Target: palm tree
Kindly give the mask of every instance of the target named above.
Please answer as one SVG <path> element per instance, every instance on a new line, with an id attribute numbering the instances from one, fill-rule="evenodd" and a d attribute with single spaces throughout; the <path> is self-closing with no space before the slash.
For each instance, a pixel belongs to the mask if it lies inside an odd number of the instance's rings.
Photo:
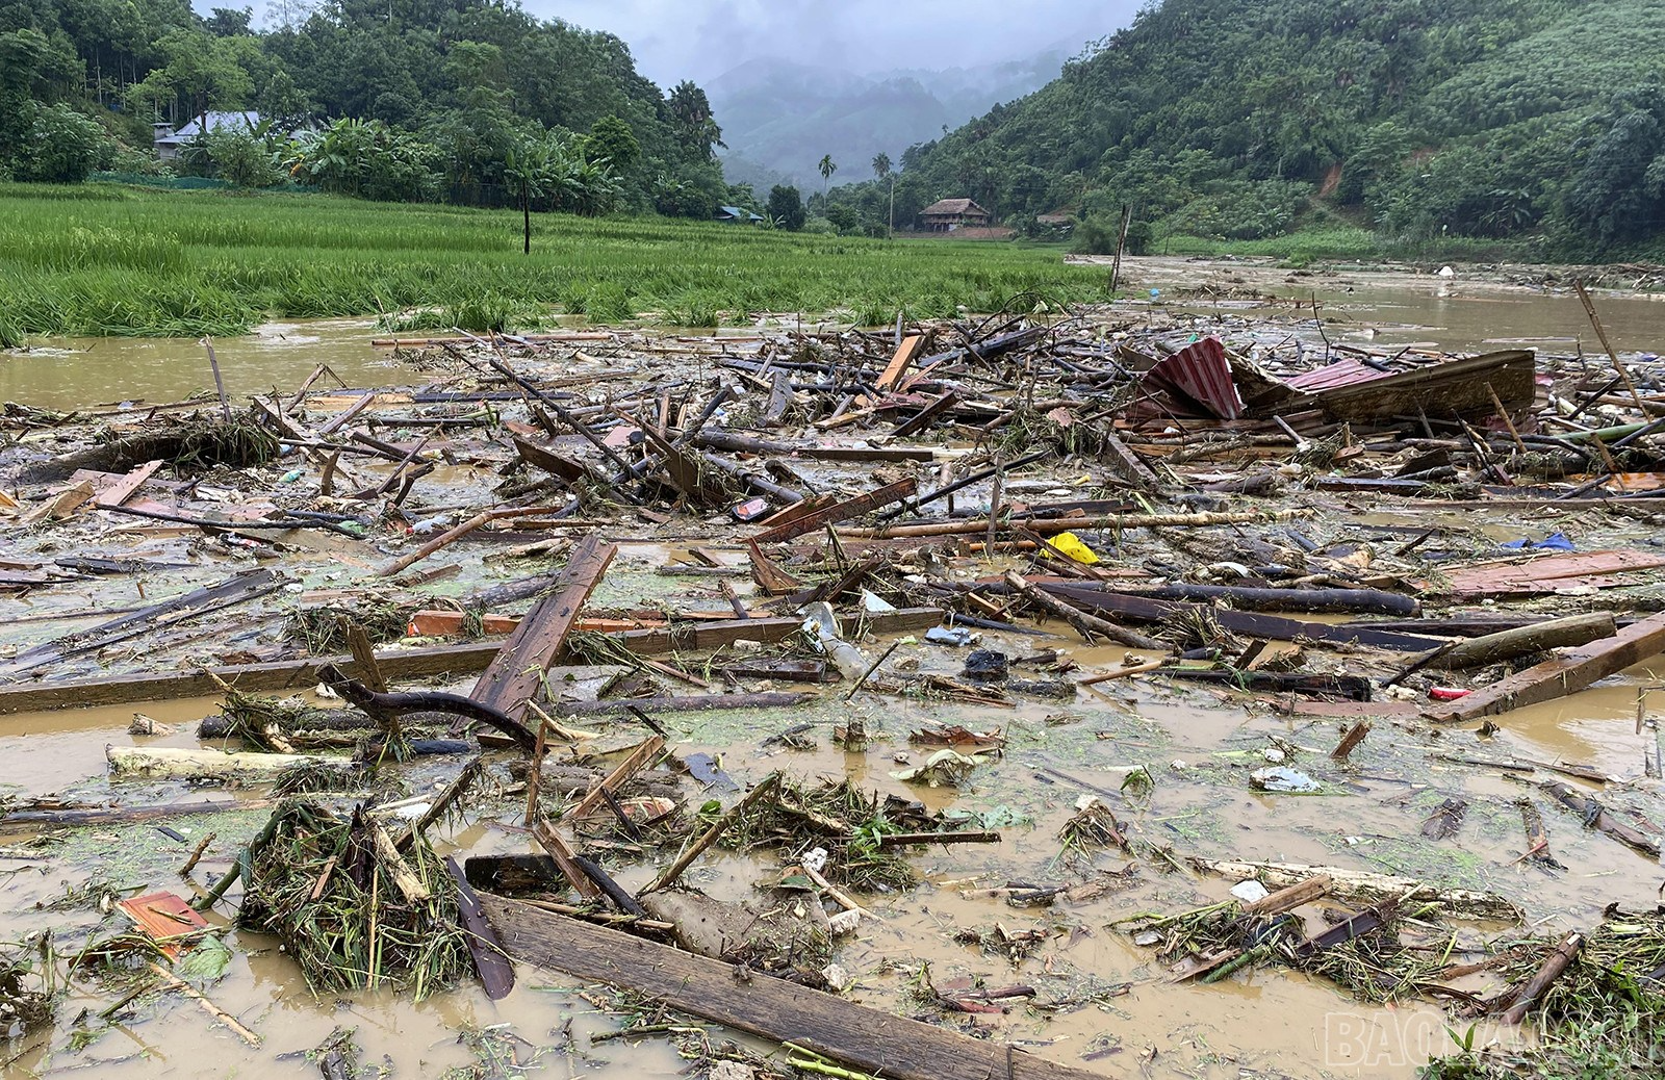
<path id="1" fill-rule="evenodd" d="M 823 178 L 823 205 L 822 212 L 825 217 L 827 210 L 827 186 L 830 181 L 830 177 L 837 171 L 838 167 L 829 154 L 823 156 L 818 165 L 818 170 Z"/>
<path id="2" fill-rule="evenodd" d="M 894 225 L 894 205 L 895 181 L 891 161 L 886 153 L 881 152 L 873 158 L 871 165 L 876 176 L 881 180 L 889 178 L 889 218 L 887 226 L 887 239 L 893 235 Z"/>

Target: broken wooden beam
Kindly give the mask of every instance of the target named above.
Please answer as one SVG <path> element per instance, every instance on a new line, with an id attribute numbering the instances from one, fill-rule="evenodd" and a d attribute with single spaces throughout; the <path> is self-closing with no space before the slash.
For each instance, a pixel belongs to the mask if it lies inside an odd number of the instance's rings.
<path id="1" fill-rule="evenodd" d="M 603 543 L 597 534 L 589 534 L 573 550 L 553 592 L 542 599 L 520 623 L 472 689 L 471 698 L 517 719 L 523 719 L 527 702 L 535 696 L 545 672 L 560 653 L 584 603 L 596 587 L 618 550 L 616 545 Z"/>
<path id="2" fill-rule="evenodd" d="M 1014 1080 L 1101 1080 L 1098 1074 L 1031 1055 L 1016 1046 L 972 1037 L 848 1001 L 837 996 L 761 975 L 742 977 L 735 966 L 484 893 L 481 902 L 510 955 L 522 961 L 615 986 L 682 1011 L 778 1042 L 790 1042 L 859 1070 L 897 1080 L 1000 1077 Z"/>
<path id="3" fill-rule="evenodd" d="M 917 490 L 914 478 L 906 478 L 862 495 L 835 504 L 824 509 L 771 529 L 755 537 L 755 542 L 760 544 L 782 542 L 858 516 L 912 496 Z"/>
<path id="4" fill-rule="evenodd" d="M 218 695 L 223 681 L 246 693 L 302 690 L 316 685 L 323 670 L 333 665 L 352 677 L 360 672 L 351 655 L 221 666 L 183 671 L 135 673 L 75 680 L 21 683 L 0 687 L 0 715 L 57 709 L 101 706 Z M 797 618 L 752 618 L 689 624 L 612 633 L 631 652 L 642 657 L 677 652 L 714 651 L 743 638 L 772 644 L 789 638 L 803 626 Z M 501 651 L 501 643 L 489 641 L 381 651 L 375 655 L 383 674 L 391 682 L 482 672 Z M 940 624 L 944 616 L 940 609 L 926 607 L 865 615 L 862 623 L 875 634 L 907 633 Z"/>
<path id="5" fill-rule="evenodd" d="M 1567 651 L 1564 655 L 1503 678 L 1456 701 L 1425 710 L 1427 717 L 1438 722 L 1463 722 L 1578 693 L 1604 678 L 1665 651 L 1665 611 L 1636 622 L 1615 634 Z"/>

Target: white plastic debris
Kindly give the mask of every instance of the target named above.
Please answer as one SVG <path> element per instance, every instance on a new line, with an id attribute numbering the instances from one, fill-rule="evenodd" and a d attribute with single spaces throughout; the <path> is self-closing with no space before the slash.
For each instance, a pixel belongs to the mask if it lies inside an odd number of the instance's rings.
<path id="1" fill-rule="evenodd" d="M 1238 883 L 1230 889 L 1230 894 L 1246 903 L 1253 903 L 1262 899 L 1269 895 L 1269 891 L 1258 880 L 1250 879 Z"/>
<path id="2" fill-rule="evenodd" d="M 803 855 L 800 861 L 803 866 L 813 872 L 820 872 L 826 865 L 829 855 L 827 849 L 820 847 L 816 847 Z"/>

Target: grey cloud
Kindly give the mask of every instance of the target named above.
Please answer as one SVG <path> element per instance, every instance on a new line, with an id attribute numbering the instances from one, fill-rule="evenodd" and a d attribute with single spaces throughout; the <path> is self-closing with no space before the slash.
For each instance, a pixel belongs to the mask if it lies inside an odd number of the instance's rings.
<path id="1" fill-rule="evenodd" d="M 542 17 L 558 17 L 581 26 L 609 31 L 628 42 L 643 74 L 665 86 L 686 77 L 705 82 L 746 61 L 761 58 L 799 59 L 808 64 L 866 72 L 904 68 L 935 69 L 975 65 L 1020 58 L 1057 46 L 1069 51 L 1127 24 L 1141 4 L 1136 0 L 1091 3 L 1080 0 L 914 0 L 854 0 L 834 4 L 802 0 L 714 0 L 710 2 L 678 2 L 674 0 L 523 0 L 525 8 Z"/>

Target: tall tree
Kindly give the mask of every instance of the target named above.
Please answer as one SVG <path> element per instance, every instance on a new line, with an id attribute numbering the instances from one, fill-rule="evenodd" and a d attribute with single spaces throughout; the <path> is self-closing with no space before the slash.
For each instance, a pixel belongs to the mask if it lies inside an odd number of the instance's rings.
<path id="1" fill-rule="evenodd" d="M 837 171 L 838 167 L 829 154 L 823 156 L 817 167 L 820 174 L 823 178 L 823 200 L 822 209 L 825 214 L 828 188 L 831 176 Z"/>

